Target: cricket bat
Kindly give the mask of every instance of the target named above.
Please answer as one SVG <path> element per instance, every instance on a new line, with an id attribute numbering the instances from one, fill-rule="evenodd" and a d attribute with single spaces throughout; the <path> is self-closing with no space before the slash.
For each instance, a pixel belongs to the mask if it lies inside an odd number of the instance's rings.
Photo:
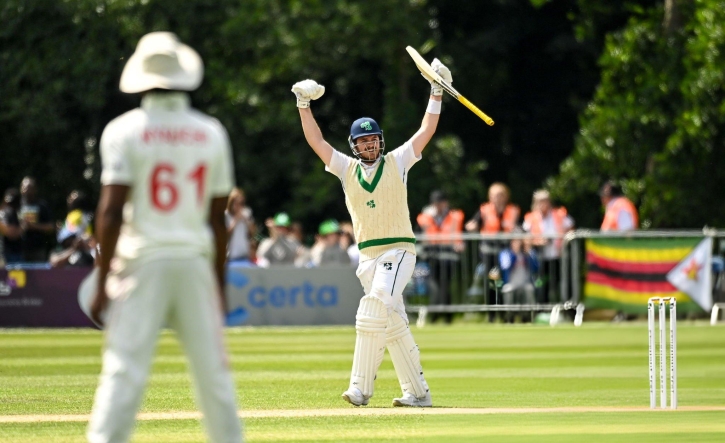
<path id="1" fill-rule="evenodd" d="M 406 49 L 420 71 L 427 79 L 432 80 L 439 84 L 445 91 L 455 98 L 490 126 L 494 126 L 494 121 L 487 115 L 462 95 L 448 83 L 440 77 L 430 65 L 415 49 L 407 45 Z"/>

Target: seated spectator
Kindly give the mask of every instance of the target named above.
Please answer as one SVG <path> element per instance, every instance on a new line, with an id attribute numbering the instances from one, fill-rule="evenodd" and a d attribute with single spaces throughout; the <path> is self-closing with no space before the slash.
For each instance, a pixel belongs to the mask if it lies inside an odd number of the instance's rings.
<path id="1" fill-rule="evenodd" d="M 511 233 L 518 225 L 520 214 L 519 206 L 509 203 L 510 193 L 508 187 L 501 183 L 494 183 L 489 187 L 488 194 L 489 201 L 481 205 L 473 218 L 465 224 L 465 229 L 470 232 L 477 231 L 484 234 Z M 505 247 L 505 243 L 498 241 L 487 241 L 481 243 L 481 250 L 488 269 L 493 265 L 490 259 Z"/>
<path id="2" fill-rule="evenodd" d="M 530 240 L 513 239 L 510 243 L 510 248 L 501 251 L 499 258 L 499 264 L 503 283 L 502 292 L 504 304 L 510 304 L 524 302 L 528 304 L 535 304 L 534 289 L 535 290 L 533 276 L 538 271 L 539 263 L 535 252 L 531 246 Z"/>
<path id="3" fill-rule="evenodd" d="M 478 231 L 482 233 L 487 233 L 512 232 L 516 227 L 518 223 L 520 215 L 520 210 L 518 206 L 509 203 L 510 192 L 507 186 L 501 183 L 494 183 L 489 187 L 488 194 L 488 202 L 482 204 L 472 219 L 467 222 L 465 226 L 466 230 L 472 232 Z"/>
<path id="4" fill-rule="evenodd" d="M 291 222 L 288 214 L 283 212 L 277 214 L 273 219 L 270 228 L 270 237 L 263 240 L 260 244 L 257 251 L 257 259 L 259 266 L 265 267 L 283 265 L 294 265 L 299 253 L 301 245 L 293 238 L 290 235 L 290 226 Z"/>
<path id="5" fill-rule="evenodd" d="M 265 219 L 264 225 L 267 229 L 269 237 L 268 238 L 272 239 L 276 239 L 277 237 L 277 231 L 274 227 L 274 217 L 269 217 Z"/>
<path id="6" fill-rule="evenodd" d="M 541 300 L 545 302 L 551 301 L 558 292 L 557 284 L 560 279 L 560 260 L 563 235 L 574 228 L 574 221 L 568 214 L 566 209 L 562 206 L 554 208 L 551 203 L 549 191 L 541 189 L 534 192 L 532 203 L 532 211 L 526 214 L 524 218 L 523 229 L 533 235 L 533 245 L 537 247 L 542 260 Z"/>
<path id="7" fill-rule="evenodd" d="M 460 257 L 459 253 L 463 250 L 463 242 L 460 238 L 463 229 L 464 213 L 458 209 L 451 209 L 447 197 L 444 192 L 437 190 L 431 193 L 429 206 L 425 207 L 417 217 L 417 223 L 424 233 L 432 236 L 445 235 L 449 238 L 429 240 L 424 243 L 424 257 L 430 268 L 430 274 L 438 289 L 435 293 L 435 297 L 431 297 L 430 304 L 442 304 L 447 305 L 451 304 L 451 283 L 458 272 Z M 446 322 L 450 322 L 452 318 L 451 314 L 440 315 Z M 430 321 L 435 321 L 438 316 L 433 314 Z"/>
<path id="8" fill-rule="evenodd" d="M 478 231 L 483 234 L 511 233 L 519 224 L 520 211 L 519 206 L 509 203 L 510 193 L 508 187 L 502 183 L 497 182 L 490 186 L 488 192 L 488 202 L 481 204 L 474 217 L 465 224 L 465 229 L 470 232 Z M 486 275 L 494 268 L 498 254 L 509 244 L 507 240 L 487 240 L 480 243 L 480 252 L 482 264 L 481 274 Z M 490 303 L 495 294 L 489 287 L 489 279 L 485 278 L 483 282 L 483 295 Z"/>
<path id="9" fill-rule="evenodd" d="M 350 258 L 346 250 L 343 249 L 340 244 L 341 230 L 336 220 L 325 220 L 319 227 L 318 233 L 323 246 L 317 262 L 312 261 L 316 266 L 339 265 L 350 265 Z"/>
<path id="10" fill-rule="evenodd" d="M 463 250 L 463 243 L 458 236 L 463 230 L 464 213 L 459 209 L 451 209 L 446 195 L 443 191 L 438 190 L 431 192 L 430 199 L 430 205 L 425 207 L 421 213 L 417 216 L 417 222 L 423 233 L 430 235 L 448 235 L 448 239 L 431 240 L 426 242 L 426 249 L 438 250 L 442 248 L 459 252 Z"/>
<path id="11" fill-rule="evenodd" d="M 229 237 L 228 242 L 227 256 L 229 262 L 250 260 L 250 241 L 256 232 L 251 208 L 245 205 L 245 194 L 241 189 L 234 187 L 229 195 L 225 215 L 226 224 Z"/>
<path id="12" fill-rule="evenodd" d="M 22 246 L 21 237 L 22 233 L 18 213 L 21 202 L 20 195 L 17 189 L 11 188 L 6 190 L 4 195 L 3 200 L 0 204 L 0 234 L 2 237 L 2 249 L 5 264 L 14 264 L 22 261 Z"/>
<path id="13" fill-rule="evenodd" d="M 639 228 L 638 214 L 637 210 L 632 201 L 625 197 L 620 186 L 613 181 L 609 180 L 600 189 L 600 196 L 601 202 L 605 209 L 605 215 L 601 227 L 601 231 L 622 231 L 635 230 Z"/>
<path id="14" fill-rule="evenodd" d="M 300 245 L 298 249 L 297 256 L 295 260 L 295 267 L 308 267 L 312 266 L 311 261 L 311 249 L 305 246 L 305 238 L 303 225 L 299 222 L 293 222 L 290 226 L 290 231 L 289 236 L 296 241 Z"/>
<path id="15" fill-rule="evenodd" d="M 350 259 L 350 263 L 356 267 L 359 263 L 359 259 L 360 253 L 357 244 L 355 240 L 353 227 L 350 222 L 344 222 L 340 224 L 341 233 L 340 246 L 347 252 Z"/>
<path id="16" fill-rule="evenodd" d="M 82 267 L 92 267 L 95 259 L 95 241 L 92 237 L 87 235 L 80 229 L 70 229 L 65 227 L 59 232 L 57 240 L 60 250 L 50 255 L 50 263 L 52 268 L 60 268 L 69 266 Z"/>
<path id="17" fill-rule="evenodd" d="M 550 260 L 559 258 L 561 254 L 562 236 L 574 227 L 574 221 L 568 214 L 566 208 L 562 206 L 554 208 L 551 203 L 549 191 L 541 189 L 534 192 L 532 204 L 532 211 L 526 214 L 524 218 L 523 229 L 533 235 L 533 245 L 542 247 L 542 258 Z M 552 236 L 560 236 L 556 239 L 538 237 L 539 235 Z"/>
<path id="18" fill-rule="evenodd" d="M 52 244 L 52 235 L 56 231 L 51 211 L 47 203 L 38 197 L 37 186 L 35 179 L 31 177 L 24 177 L 21 183 L 21 205 L 19 213 L 20 224 L 22 231 L 22 250 L 24 262 L 46 262 L 48 258 L 48 253 Z"/>
<path id="19" fill-rule="evenodd" d="M 67 206 L 68 212 L 65 220 L 63 224 L 58 226 L 58 230 L 67 229 L 73 232 L 79 232 L 84 235 L 89 236 L 93 235 L 93 213 L 88 199 L 85 193 L 74 189 L 67 197 Z"/>

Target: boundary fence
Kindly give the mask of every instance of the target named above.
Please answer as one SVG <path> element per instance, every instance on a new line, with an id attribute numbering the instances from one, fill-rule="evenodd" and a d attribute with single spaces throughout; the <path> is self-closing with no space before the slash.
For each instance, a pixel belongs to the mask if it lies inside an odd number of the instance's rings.
<path id="1" fill-rule="evenodd" d="M 513 313 L 529 313 L 533 319 L 535 313 L 550 311 L 549 322 L 553 326 L 560 321 L 562 311 L 572 311 L 576 327 L 582 324 L 584 309 L 582 288 L 585 275 L 585 240 L 603 238 L 626 239 L 641 239 L 713 238 L 713 256 L 721 259 L 725 249 L 725 231 L 706 228 L 701 230 L 672 230 L 613 232 L 604 232 L 582 229 L 571 231 L 562 236 L 521 233 L 484 234 L 466 233 L 451 235 L 417 235 L 418 263 L 411 282 L 404 292 L 409 312 L 418 314 L 417 326 L 425 326 L 428 317 L 461 313 L 489 313 L 489 320 L 498 312 Z M 528 244 L 537 254 L 540 266 L 531 275 L 534 297 L 529 292 L 520 303 L 512 296 L 502 297 L 505 284 L 502 274 L 501 251 L 512 246 L 512 240 Z M 714 308 L 711 314 L 712 325 L 716 323 L 720 309 L 725 309 L 725 277 L 722 267 L 712 271 Z M 551 244 L 556 244 L 560 256 L 551 257 Z M 542 254 L 547 246 L 549 255 Z"/>

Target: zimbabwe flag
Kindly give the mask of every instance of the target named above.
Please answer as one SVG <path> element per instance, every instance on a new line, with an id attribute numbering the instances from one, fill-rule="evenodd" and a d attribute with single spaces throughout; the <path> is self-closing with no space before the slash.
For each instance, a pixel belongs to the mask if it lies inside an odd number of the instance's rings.
<path id="1" fill-rule="evenodd" d="M 680 291 L 667 280 L 667 274 L 692 252 L 702 239 L 698 238 L 668 238 L 658 239 L 648 238 L 608 239 L 590 239 L 586 241 L 586 256 L 587 268 L 585 288 L 585 305 L 587 309 L 614 309 L 629 313 L 647 313 L 647 300 L 652 297 L 676 297 L 678 311 L 686 312 L 702 310 L 686 293 Z"/>

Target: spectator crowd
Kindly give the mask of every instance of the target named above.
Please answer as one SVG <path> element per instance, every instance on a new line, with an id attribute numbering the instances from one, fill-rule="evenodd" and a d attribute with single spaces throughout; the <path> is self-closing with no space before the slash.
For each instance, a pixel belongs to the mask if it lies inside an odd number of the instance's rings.
<path id="1" fill-rule="evenodd" d="M 3 239 L 0 243 L 0 257 L 7 265 L 26 264 L 48 265 L 53 267 L 76 266 L 92 266 L 96 252 L 96 246 L 93 234 L 93 208 L 85 193 L 77 190 L 71 191 L 67 198 L 67 215 L 62 221 L 56 221 L 49 205 L 43 198 L 37 183 L 33 177 L 24 177 L 19 188 L 10 188 L 5 190 L 0 208 L 0 235 Z"/>
<path id="2" fill-rule="evenodd" d="M 463 210 L 451 208 L 445 192 L 437 190 L 430 195 L 430 202 L 415 219 L 418 230 L 433 239 L 421 244 L 421 252 L 432 277 L 438 282 L 440 303 L 450 303 L 450 281 L 464 248 L 464 242 L 455 236 L 464 232 L 478 232 L 482 234 L 522 234 L 517 239 L 505 241 L 492 239 L 480 242 L 479 254 L 482 267 L 488 272 L 496 268 L 502 281 L 505 300 L 518 295 L 530 301 L 534 275 L 539 271 L 544 274 L 558 272 L 557 262 L 561 253 L 561 237 L 575 226 L 565 207 L 553 205 L 548 191 L 542 189 L 534 192 L 530 210 L 522 216 L 520 207 L 510 202 L 510 191 L 504 183 L 493 183 L 488 190 L 488 199 L 466 220 Z M 34 177 L 24 177 L 18 187 L 5 190 L 0 212 L 1 257 L 6 264 L 42 264 L 53 267 L 76 266 L 92 266 L 96 253 L 96 244 L 93 233 L 93 204 L 82 191 L 72 190 L 67 197 L 65 218 L 57 222 Z M 359 255 L 351 223 L 329 219 L 322 222 L 311 236 L 306 236 L 302 224 L 292 220 L 286 212 L 280 212 L 258 225 L 242 189 L 235 187 L 229 195 L 226 211 L 229 262 L 241 265 L 267 267 L 277 266 L 316 267 L 335 265 L 358 265 Z M 623 195 L 620 187 L 609 180 L 600 189 L 601 202 L 605 210 L 601 230 L 628 230 L 638 228 L 638 216 L 635 206 Z"/>

